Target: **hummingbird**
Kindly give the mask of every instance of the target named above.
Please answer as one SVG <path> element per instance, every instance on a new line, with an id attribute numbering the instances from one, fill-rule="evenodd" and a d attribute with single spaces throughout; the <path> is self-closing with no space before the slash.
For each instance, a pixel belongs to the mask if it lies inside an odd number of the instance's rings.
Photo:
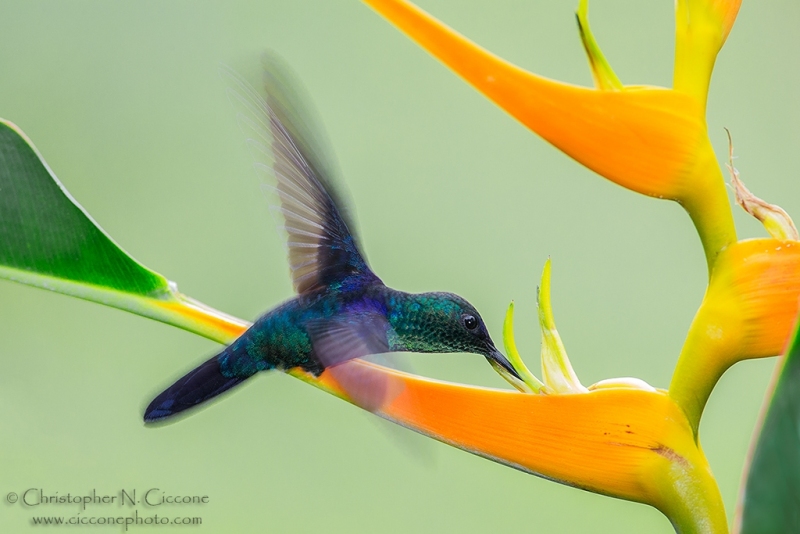
<path id="1" fill-rule="evenodd" d="M 199 405 L 239 385 L 260 371 L 302 369 L 317 376 L 351 359 L 390 352 L 445 353 L 459 352 L 481 354 L 509 380 L 522 380 L 493 342 L 480 314 L 467 300 L 453 293 L 439 292 L 412 294 L 387 287 L 369 266 L 355 233 L 354 221 L 333 181 L 333 173 L 312 126 L 299 101 L 301 91 L 287 67 L 274 56 L 265 56 L 263 93 L 258 92 L 231 71 L 224 72 L 238 88 L 232 94 L 253 116 L 243 120 L 256 135 L 247 142 L 271 158 L 270 173 L 277 182 L 276 190 L 288 237 L 288 259 L 296 296 L 261 315 L 249 329 L 218 354 L 199 365 L 158 395 L 145 410 L 144 422 L 159 421 Z"/>

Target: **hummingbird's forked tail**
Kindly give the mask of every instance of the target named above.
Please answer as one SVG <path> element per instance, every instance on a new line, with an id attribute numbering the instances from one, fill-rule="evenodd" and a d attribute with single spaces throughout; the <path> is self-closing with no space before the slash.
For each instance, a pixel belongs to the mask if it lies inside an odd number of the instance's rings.
<path id="1" fill-rule="evenodd" d="M 187 409 L 192 408 L 209 400 L 241 383 L 252 375 L 233 376 L 224 374 L 220 366 L 221 360 L 229 355 L 229 349 L 226 350 L 208 360 L 178 380 L 154 399 L 145 410 L 144 419 L 146 423 L 155 422 L 175 415 Z"/>

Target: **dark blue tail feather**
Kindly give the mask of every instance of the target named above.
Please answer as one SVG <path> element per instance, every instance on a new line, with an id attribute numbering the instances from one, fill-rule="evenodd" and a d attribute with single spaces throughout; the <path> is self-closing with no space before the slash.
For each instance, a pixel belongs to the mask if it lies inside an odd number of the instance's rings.
<path id="1" fill-rule="evenodd" d="M 236 376 L 225 376 L 220 367 L 220 358 L 226 355 L 226 351 L 205 362 L 178 380 L 154 399 L 145 410 L 144 421 L 148 423 L 161 420 L 203 403 L 230 389 L 244 381 L 252 375 Z"/>

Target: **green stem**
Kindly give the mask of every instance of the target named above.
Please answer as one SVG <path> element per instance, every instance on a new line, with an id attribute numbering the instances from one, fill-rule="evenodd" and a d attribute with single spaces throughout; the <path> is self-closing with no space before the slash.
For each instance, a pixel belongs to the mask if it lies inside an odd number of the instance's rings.
<path id="1" fill-rule="evenodd" d="M 678 534 L 729 534 L 729 529 L 724 506 L 717 483 L 709 469 L 707 462 L 687 461 L 674 461 L 667 477 L 673 479 L 665 496 L 668 502 L 679 504 L 676 510 L 661 510 L 670 518 L 675 529 Z M 702 454 L 698 445 L 698 454 Z"/>
<path id="2" fill-rule="evenodd" d="M 697 162 L 692 174 L 696 179 L 691 185 L 691 194 L 678 200 L 689 214 L 699 234 L 706 258 L 709 278 L 719 254 L 723 249 L 737 241 L 737 237 L 730 203 L 725 185 L 725 181 L 709 141 L 706 137 L 707 146 L 698 150 L 698 154 L 708 155 Z"/>
<path id="3" fill-rule="evenodd" d="M 715 290 L 711 285 L 690 327 L 675 368 L 669 390 L 669 395 L 684 410 L 696 440 L 703 411 L 713 389 L 726 370 L 737 361 L 737 355 L 742 343 L 742 327 L 737 306 L 731 304 L 730 299 L 718 298 L 708 293 Z"/>
<path id="4" fill-rule="evenodd" d="M 673 89 L 693 95 L 701 101 L 705 110 L 711 77 L 717 54 L 724 41 L 719 25 L 708 21 L 707 6 L 688 0 L 677 0 L 676 5 L 676 23 L 675 56 L 673 78 Z"/>
<path id="5" fill-rule="evenodd" d="M 713 358 L 694 347 L 687 341 L 677 363 L 669 388 L 669 396 L 684 410 L 696 440 L 698 435 L 700 422 L 705 407 L 715 386 L 729 366 L 722 366 Z"/>

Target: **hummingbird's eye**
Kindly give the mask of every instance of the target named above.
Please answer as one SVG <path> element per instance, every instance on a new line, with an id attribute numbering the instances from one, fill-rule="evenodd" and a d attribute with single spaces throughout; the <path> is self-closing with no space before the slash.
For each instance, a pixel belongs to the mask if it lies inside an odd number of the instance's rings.
<path id="1" fill-rule="evenodd" d="M 462 319 L 464 326 L 469 330 L 474 330 L 478 325 L 478 320 L 474 316 L 470 315 L 463 315 Z"/>

